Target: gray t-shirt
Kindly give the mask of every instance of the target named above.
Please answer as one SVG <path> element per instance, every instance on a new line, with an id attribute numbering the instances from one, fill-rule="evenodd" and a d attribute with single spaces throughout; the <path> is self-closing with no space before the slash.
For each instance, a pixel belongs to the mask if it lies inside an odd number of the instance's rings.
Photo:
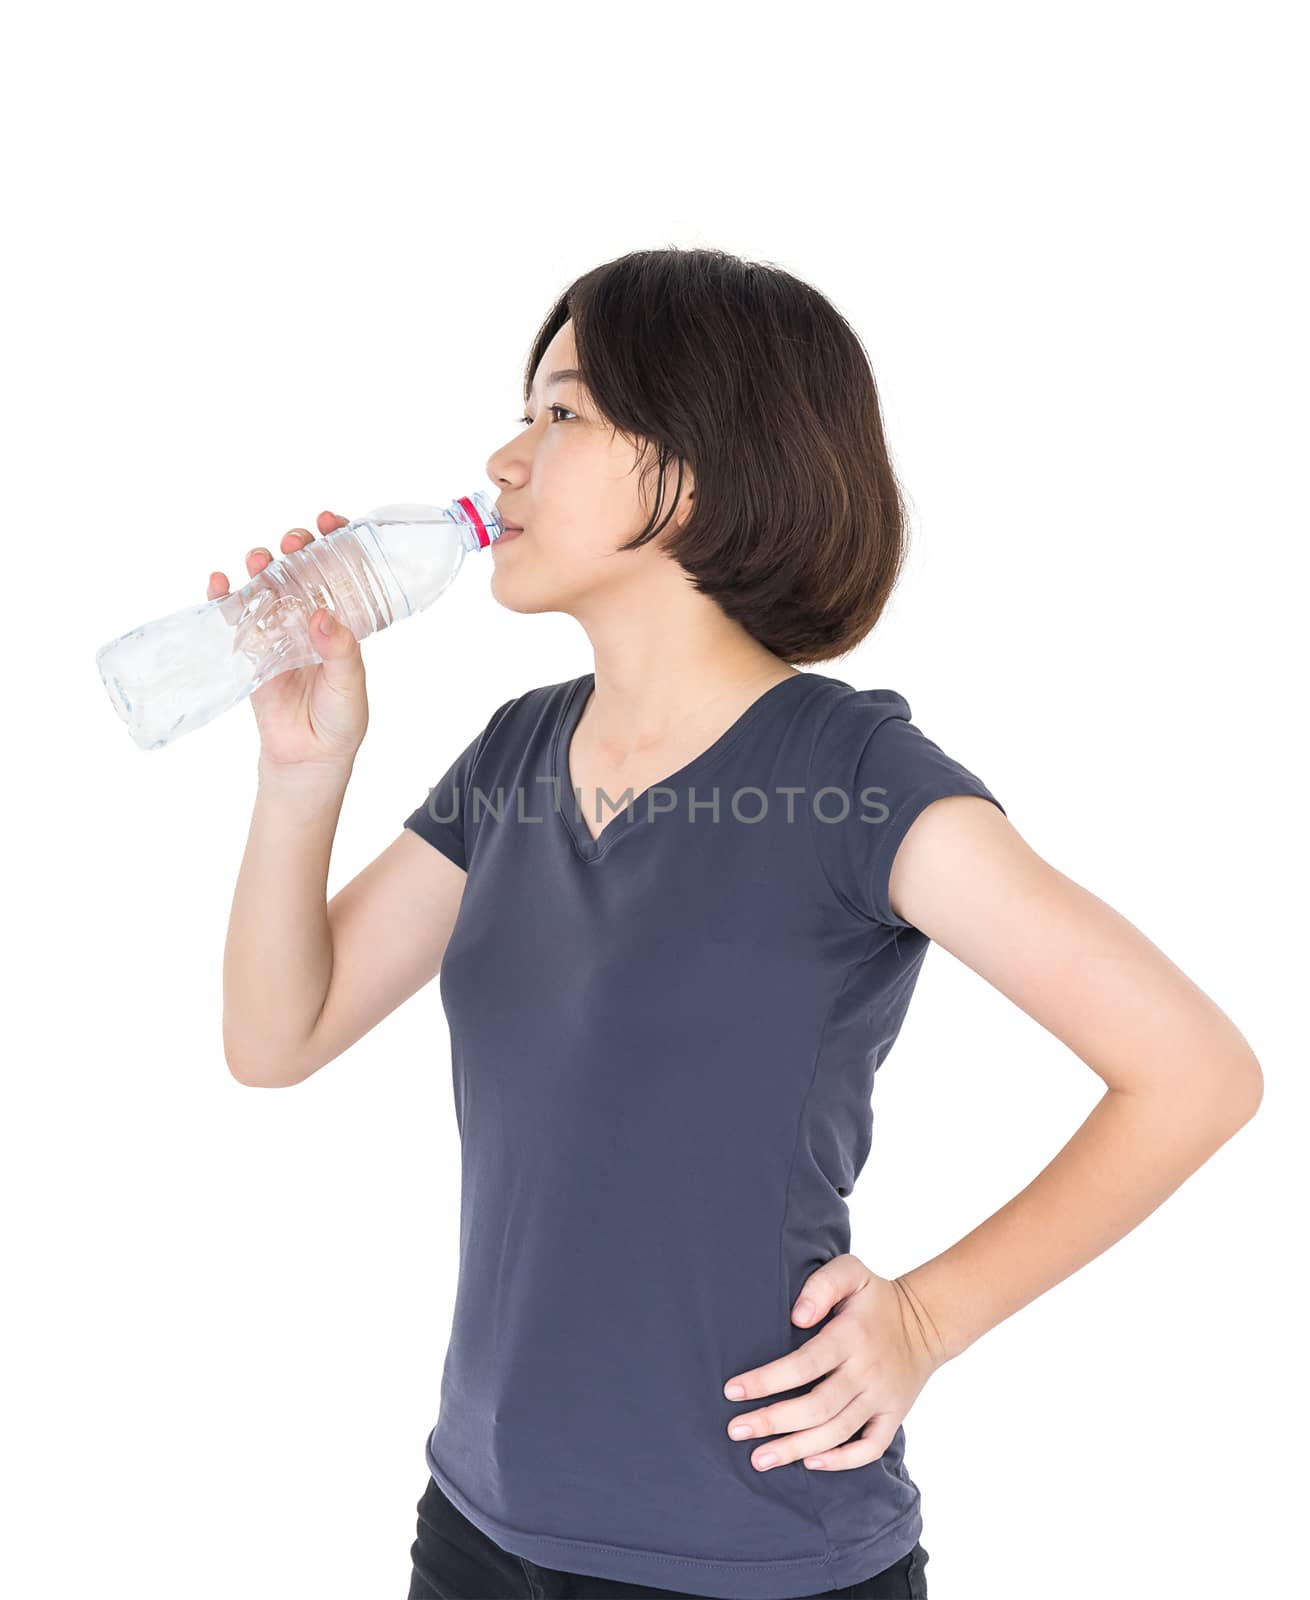
<path id="1" fill-rule="evenodd" d="M 895 1042 L 930 940 L 890 911 L 887 888 L 894 852 L 914 819 L 934 799 L 960 793 L 1000 801 L 913 724 L 905 698 L 808 671 L 772 685 L 700 756 L 614 813 L 594 841 L 570 785 L 565 752 L 594 684 L 593 674 L 533 689 L 500 707 L 405 824 L 467 871 L 467 884 L 438 981 L 451 1036 L 455 1110 L 462 1144 L 459 1278 L 428 1467 L 444 1495 L 494 1542 L 540 1565 L 705 1596 L 782 1600 L 855 1584 L 904 1557 L 922 1532 L 919 1491 L 905 1467 L 902 1428 L 879 1461 L 845 1471 L 808 1470 L 799 1460 L 759 1472 L 749 1460 L 762 1441 L 729 1439 L 729 1418 L 800 1393 L 733 1403 L 722 1394 L 728 1377 L 782 1357 L 816 1335 L 789 1315 L 807 1275 L 851 1246 L 847 1200 L 871 1148 L 873 1076 Z"/>

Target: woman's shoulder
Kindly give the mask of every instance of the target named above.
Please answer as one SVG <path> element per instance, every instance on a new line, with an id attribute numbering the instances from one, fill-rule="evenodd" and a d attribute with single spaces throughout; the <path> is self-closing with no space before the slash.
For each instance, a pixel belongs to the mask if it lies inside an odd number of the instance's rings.
<path id="1" fill-rule="evenodd" d="M 519 725 L 560 711 L 588 676 L 582 675 L 528 688 L 500 707 L 493 715 L 493 720 L 509 720 Z"/>
<path id="2" fill-rule="evenodd" d="M 967 748 L 972 759 L 974 740 L 953 724 L 945 734 L 937 723 L 927 730 L 916 721 L 907 696 L 891 688 L 858 688 L 833 678 L 821 688 L 810 754 L 811 779 L 815 783 L 851 787 L 887 785 L 893 794 L 903 796 L 940 788 L 945 792 L 969 792 L 995 799 L 974 770 L 960 759 L 961 746 Z"/>
<path id="3" fill-rule="evenodd" d="M 498 754 L 508 757 L 522 750 L 533 735 L 554 728 L 566 705 L 585 679 L 584 675 L 530 687 L 499 706 L 493 711 L 483 729 L 480 744 L 480 757 L 485 762 L 494 762 Z"/>
<path id="4" fill-rule="evenodd" d="M 814 765 L 827 768 L 844 767 L 856 762 L 876 731 L 890 721 L 898 720 L 909 723 L 912 716 L 910 704 L 904 695 L 894 689 L 882 687 L 861 688 L 827 674 L 810 673 L 817 681 L 810 704 L 813 739 L 811 752 Z"/>

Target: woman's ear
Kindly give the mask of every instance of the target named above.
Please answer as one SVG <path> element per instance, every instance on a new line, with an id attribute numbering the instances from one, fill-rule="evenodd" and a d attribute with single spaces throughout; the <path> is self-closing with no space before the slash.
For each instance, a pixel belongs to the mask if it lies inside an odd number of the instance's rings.
<path id="1" fill-rule="evenodd" d="M 683 526 L 690 515 L 693 508 L 692 503 L 694 499 L 694 478 L 689 467 L 683 464 L 681 496 L 676 517 L 677 522 L 679 527 Z"/>

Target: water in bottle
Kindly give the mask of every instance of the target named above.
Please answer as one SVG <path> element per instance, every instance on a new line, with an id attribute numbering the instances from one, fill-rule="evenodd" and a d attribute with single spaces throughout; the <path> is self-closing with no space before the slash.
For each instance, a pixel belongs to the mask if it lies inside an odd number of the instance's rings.
<path id="1" fill-rule="evenodd" d="M 398 503 L 381 507 L 273 561 L 238 591 L 147 623 L 99 648 L 96 661 L 110 698 L 140 748 L 157 749 L 235 706 L 277 673 L 321 662 L 307 626 L 314 611 L 324 606 L 360 640 L 426 608 L 446 590 L 469 552 L 486 548 L 506 531 L 495 508 L 480 491 L 444 507 Z"/>

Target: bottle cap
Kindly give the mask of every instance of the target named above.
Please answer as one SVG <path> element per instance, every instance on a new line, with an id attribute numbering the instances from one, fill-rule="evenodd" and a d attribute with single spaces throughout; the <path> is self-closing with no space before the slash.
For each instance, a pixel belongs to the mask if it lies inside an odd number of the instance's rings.
<path id="1" fill-rule="evenodd" d="M 504 525 L 494 507 L 483 493 L 479 491 L 470 496 L 459 497 L 453 504 L 457 514 L 462 512 L 462 518 L 471 528 L 478 547 L 485 548 L 502 536 L 505 530 Z"/>

